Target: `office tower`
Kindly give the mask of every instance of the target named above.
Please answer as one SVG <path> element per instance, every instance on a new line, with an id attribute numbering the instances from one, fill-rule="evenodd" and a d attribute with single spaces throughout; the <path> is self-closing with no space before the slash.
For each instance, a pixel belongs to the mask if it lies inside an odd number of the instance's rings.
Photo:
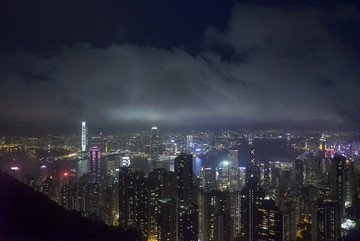
<path id="1" fill-rule="evenodd" d="M 198 208 L 195 202 L 195 197 L 196 193 L 194 191 L 193 182 L 192 159 L 192 155 L 181 155 L 175 158 L 175 169 L 177 192 L 178 225 L 178 239 L 181 241 L 193 240 L 197 240 L 198 228 L 198 222 L 197 218 L 198 214 Z"/>
<path id="2" fill-rule="evenodd" d="M 221 161 L 218 166 L 217 170 L 218 170 L 219 177 L 218 178 L 218 189 L 221 191 L 229 191 L 229 187 L 230 183 L 229 180 L 230 174 L 229 161 Z"/>
<path id="3" fill-rule="evenodd" d="M 321 177 L 321 158 L 313 157 L 308 157 L 304 159 L 305 171 L 305 173 L 304 178 L 305 176 L 304 183 L 307 184 L 314 185 L 318 185 L 321 180 L 322 179 L 318 177 Z"/>
<path id="4" fill-rule="evenodd" d="M 304 165 L 303 160 L 295 159 L 292 164 L 292 186 L 298 188 L 303 186 L 304 172 Z"/>
<path id="5" fill-rule="evenodd" d="M 207 168 L 201 167 L 200 174 L 200 188 L 202 188 L 205 193 L 209 192 L 213 190 L 216 190 L 216 170 L 213 168 Z"/>
<path id="6" fill-rule="evenodd" d="M 355 184 L 355 164 L 353 160 L 347 160 L 345 165 L 345 206 L 347 206 L 352 205 L 353 199 L 354 194 L 357 188 L 357 187 Z"/>
<path id="7" fill-rule="evenodd" d="M 251 165 L 256 164 L 256 150 L 255 148 L 251 146 L 249 149 L 249 164 Z"/>
<path id="8" fill-rule="evenodd" d="M 87 134 L 87 129 L 86 122 L 82 122 L 82 126 L 81 139 L 81 149 L 84 153 L 87 149 L 88 141 L 87 136 L 88 132 Z"/>
<path id="9" fill-rule="evenodd" d="M 100 154 L 99 150 L 97 146 L 93 146 L 90 151 L 91 169 L 91 177 L 90 181 L 93 183 L 100 184 L 101 180 L 101 176 L 100 161 Z"/>
<path id="10" fill-rule="evenodd" d="M 229 150 L 229 191 L 231 192 L 240 190 L 239 189 L 239 182 L 240 180 L 238 162 L 238 150 Z"/>
<path id="11" fill-rule="evenodd" d="M 323 133 L 322 136 L 320 139 L 319 149 L 323 151 L 326 151 L 327 148 L 326 143 L 326 139 Z"/>
<path id="12" fill-rule="evenodd" d="M 241 191 L 241 240 L 247 241 L 251 241 L 255 240 L 255 229 L 257 222 L 256 218 L 257 216 L 257 207 L 260 203 L 260 202 L 264 197 L 264 193 L 257 184 L 258 183 L 250 181 L 246 185 Z"/>
<path id="13" fill-rule="evenodd" d="M 151 146 L 150 151 L 150 171 L 152 171 L 158 168 L 163 168 L 162 163 L 160 160 L 160 142 L 158 129 L 157 127 L 153 127 L 151 128 L 150 143 Z"/>
<path id="14" fill-rule="evenodd" d="M 111 176 L 115 176 L 116 174 L 116 161 L 110 160 L 112 161 L 106 161 L 106 174 Z"/>
<path id="15" fill-rule="evenodd" d="M 239 183 L 240 187 L 244 187 L 246 183 L 246 167 L 239 167 Z"/>
<path id="16" fill-rule="evenodd" d="M 84 175 L 90 172 L 90 166 L 89 155 L 85 152 L 79 152 L 78 155 L 79 161 L 76 162 L 77 180 L 83 176 Z"/>
<path id="17" fill-rule="evenodd" d="M 129 167 L 131 165 L 130 158 L 131 157 L 126 156 L 124 157 L 122 157 L 120 165 L 120 167 Z"/>
<path id="18" fill-rule="evenodd" d="M 275 201 L 262 199 L 257 206 L 257 214 L 255 218 L 256 223 L 255 228 L 255 240 L 268 241 L 282 241 L 282 223 L 283 219 L 282 214 L 279 207 L 276 208 Z"/>
<path id="19" fill-rule="evenodd" d="M 312 241 L 336 241 L 341 240 L 341 205 L 337 201 L 325 200 L 321 200 L 316 203 L 312 210 Z"/>
<path id="20" fill-rule="evenodd" d="M 192 154 L 194 146 L 193 135 L 187 135 L 187 143 L 186 148 L 187 146 L 186 151 L 186 153 L 191 154 Z"/>
<path id="21" fill-rule="evenodd" d="M 257 166 L 256 155 L 256 150 L 255 148 L 251 146 L 249 150 L 249 162 L 247 163 L 246 170 L 246 175 L 245 180 L 246 178 L 246 183 L 253 182 L 254 182 L 258 183 L 260 179 L 260 169 L 258 165 Z"/>
<path id="22" fill-rule="evenodd" d="M 136 171 L 133 170 L 132 167 L 121 167 L 119 174 L 119 222 L 122 227 L 126 228 L 131 226 L 138 228 L 145 236 L 147 233 L 148 224 L 147 222 L 148 208 L 148 204 L 147 193 L 148 195 L 147 184 L 144 172 Z"/>

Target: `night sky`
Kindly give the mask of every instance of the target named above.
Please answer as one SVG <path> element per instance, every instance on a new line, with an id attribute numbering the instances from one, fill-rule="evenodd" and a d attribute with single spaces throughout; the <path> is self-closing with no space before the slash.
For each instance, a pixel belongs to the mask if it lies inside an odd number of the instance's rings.
<path id="1" fill-rule="evenodd" d="M 157 125 L 161 128 L 220 126 L 315 128 L 328 128 L 354 130 L 360 130 L 360 8 L 357 1 L 304 1 L 275 1 L 195 0 L 66 0 L 60 1 L 38 0 L 1 0 L 0 5 L 0 134 L 34 134 L 79 132 L 80 122 L 84 120 L 90 124 L 89 131 L 103 129 L 108 131 Z"/>

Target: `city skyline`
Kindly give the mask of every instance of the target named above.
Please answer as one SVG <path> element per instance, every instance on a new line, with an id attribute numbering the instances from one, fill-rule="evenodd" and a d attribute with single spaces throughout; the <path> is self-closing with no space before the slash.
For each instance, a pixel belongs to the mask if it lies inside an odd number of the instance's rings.
<path id="1" fill-rule="evenodd" d="M 163 129 L 180 128 L 269 127 L 360 130 L 360 111 L 357 98 L 360 74 L 357 68 L 360 62 L 360 16 L 359 5 L 355 0 L 344 3 L 316 3 L 309 1 L 294 2 L 282 1 L 255 1 L 250 4 L 246 1 L 213 1 L 189 3 L 171 0 L 154 2 L 144 1 L 101 2 L 91 1 L 85 6 L 78 0 L 69 5 L 63 2 L 53 3 L 41 1 L 34 4 L 9 1 L 2 2 L 0 53 L 0 78 L 2 82 L 0 93 L 0 135 L 31 135 L 35 133 L 76 133 L 76 122 L 85 121 L 90 124 L 95 132 L 103 130 L 109 132 L 126 129 L 146 129 L 152 126 L 159 126 Z"/>
<path id="2" fill-rule="evenodd" d="M 62 229 L 75 240 L 88 240 L 89 233 L 80 228 L 70 228 L 66 225 L 49 225 L 51 233 L 37 229 L 50 218 L 36 209 L 32 210 L 25 204 L 52 206 L 60 216 L 68 217 L 68 222 L 76 222 L 80 225 L 99 225 L 96 229 L 101 232 L 108 225 L 107 232 L 97 234 L 99 240 L 118 240 L 112 235 L 123 235 L 127 240 L 152 241 L 156 240 L 207 241 L 264 241 L 288 241 L 299 240 L 308 241 L 353 240 L 359 233 L 360 196 L 358 187 L 360 182 L 360 142 L 358 133 L 346 132 L 294 131 L 290 133 L 283 130 L 248 130 L 244 129 L 215 131 L 163 131 L 154 125 L 146 131 L 134 131 L 118 134 L 91 134 L 87 132 L 88 123 L 79 121 L 77 134 L 59 136 L 49 135 L 42 138 L 18 136 L 0 137 L 0 178 L 14 187 L 13 193 L 9 187 L 0 187 L 6 194 L 6 198 L 0 198 L 6 208 L 0 208 L 0 218 L 5 220 L 5 229 L 14 230 L 5 234 L 10 241 L 15 234 L 29 238 L 41 235 L 40 240 L 64 239 Z M 30 224 L 14 224 L 14 216 L 25 215 L 25 220 L 33 215 L 42 217 Z M 20 211 L 10 212 L 12 204 L 7 200 L 21 201 Z M 32 233 L 23 232 L 21 227 L 27 227 Z M 50 219 L 56 222 L 58 214 Z"/>

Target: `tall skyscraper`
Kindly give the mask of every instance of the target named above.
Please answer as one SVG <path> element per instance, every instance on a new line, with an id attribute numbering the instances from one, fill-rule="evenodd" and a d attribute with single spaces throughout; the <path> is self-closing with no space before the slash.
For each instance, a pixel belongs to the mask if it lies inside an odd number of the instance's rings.
<path id="1" fill-rule="evenodd" d="M 293 161 L 292 172 L 292 185 L 295 187 L 301 187 L 303 186 L 304 178 L 304 164 L 303 160 L 296 159 Z"/>
<path id="2" fill-rule="evenodd" d="M 81 149 L 83 152 L 86 151 L 87 146 L 88 144 L 87 133 L 87 129 L 86 122 L 82 122 L 82 126 L 81 139 Z"/>
<path id="3" fill-rule="evenodd" d="M 198 240 L 198 218 L 198 208 L 195 202 L 195 194 L 193 184 L 192 157 L 192 155 L 179 155 L 175 160 L 175 169 L 177 192 L 178 228 L 178 241 L 187 241 Z"/>
<path id="4" fill-rule="evenodd" d="M 326 151 L 327 147 L 326 143 L 326 139 L 323 133 L 322 136 L 320 139 L 319 149 L 323 151 Z"/>
<path id="5" fill-rule="evenodd" d="M 193 181 L 192 160 L 192 155 L 181 155 L 175 158 L 175 171 L 177 182 L 177 186 L 178 194 L 177 196 L 180 203 L 191 203 L 192 201 Z"/>
<path id="6" fill-rule="evenodd" d="M 246 183 L 249 183 L 250 181 L 258 183 L 260 179 L 260 169 L 258 165 L 257 166 L 256 155 L 256 149 L 252 146 L 250 146 L 249 153 L 249 162 L 247 163 L 246 170 Z"/>
<path id="7" fill-rule="evenodd" d="M 239 183 L 240 179 L 239 175 L 238 158 L 238 150 L 229 150 L 229 183 L 230 181 L 229 190 L 231 192 L 240 190 L 239 189 Z"/>
<path id="8" fill-rule="evenodd" d="M 100 152 L 97 146 L 93 146 L 90 151 L 91 169 L 91 176 L 90 181 L 93 183 L 100 184 L 101 180 L 101 176 L 100 161 Z"/>
<path id="9" fill-rule="evenodd" d="M 160 159 L 160 145 L 159 132 L 157 127 L 152 127 L 151 130 L 151 137 L 150 135 L 151 140 L 150 159 L 150 171 L 152 171 L 156 169 L 161 168 L 163 167 L 162 163 Z"/>
<path id="10" fill-rule="evenodd" d="M 194 142 L 193 137 L 193 135 L 187 135 L 187 150 L 186 150 L 188 154 L 191 154 L 193 151 L 193 147 L 194 143 L 192 142 Z"/>
<path id="11" fill-rule="evenodd" d="M 200 188 L 202 188 L 205 193 L 209 192 L 212 190 L 216 190 L 216 170 L 213 168 L 207 168 L 201 167 L 200 176 Z"/>
<path id="12" fill-rule="evenodd" d="M 250 181 L 246 185 L 241 191 L 241 240 L 248 241 L 253 241 L 255 240 L 257 220 L 258 215 L 257 214 L 257 208 L 261 201 L 264 197 L 264 193 L 257 184 L 258 183 Z"/>
<path id="13" fill-rule="evenodd" d="M 332 198 L 338 202 L 341 207 L 340 212 L 341 216 L 341 220 L 343 218 L 345 211 L 345 205 L 346 183 L 346 177 L 345 173 L 346 163 L 346 158 L 343 156 L 335 156 L 335 157 L 332 161 L 331 165 L 331 169 L 330 182 L 332 194 Z"/>
<path id="14" fill-rule="evenodd" d="M 229 191 L 229 187 L 230 183 L 229 180 L 230 174 L 229 161 L 224 161 L 220 162 L 217 169 L 218 171 L 219 176 L 218 185 L 218 189 L 221 191 Z"/>

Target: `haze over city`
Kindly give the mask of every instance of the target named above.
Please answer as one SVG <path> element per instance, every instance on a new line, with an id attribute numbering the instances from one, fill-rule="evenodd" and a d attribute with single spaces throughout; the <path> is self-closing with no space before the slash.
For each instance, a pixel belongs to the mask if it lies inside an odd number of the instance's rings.
<path id="1" fill-rule="evenodd" d="M 50 2 L 2 1 L 1 6 L 0 77 L 2 84 L 0 95 L 1 101 L 0 134 L 34 134 L 34 128 L 43 134 L 76 131 L 72 126 L 84 119 L 99 129 L 148 128 L 153 125 L 162 125 L 172 127 L 220 126 L 274 127 L 317 128 L 358 130 L 360 118 L 358 100 L 359 80 L 359 4 L 355 1 L 348 2 L 274 1 L 225 1 L 179 1 L 94 1 Z"/>
<path id="2" fill-rule="evenodd" d="M 359 241 L 360 227 L 360 106 L 359 102 L 360 78 L 360 1 L 260 0 L 181 0 L 51 0 L 2 0 L 0 7 L 0 240 L 75 241 L 101 240 L 156 241 Z"/>

